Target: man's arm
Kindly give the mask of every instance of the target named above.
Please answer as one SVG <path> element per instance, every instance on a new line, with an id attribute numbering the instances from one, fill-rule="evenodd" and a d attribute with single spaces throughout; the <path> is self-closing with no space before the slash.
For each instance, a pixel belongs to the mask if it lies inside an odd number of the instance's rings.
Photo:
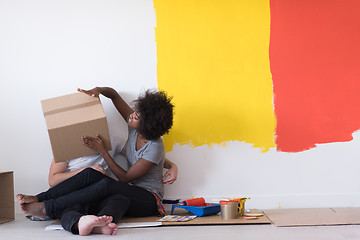
<path id="1" fill-rule="evenodd" d="M 52 187 L 76 174 L 75 172 L 66 172 L 67 168 L 67 162 L 61 162 L 55 163 L 54 159 L 51 163 L 51 165 L 49 171 L 49 186 Z M 81 169 L 77 170 L 80 171 L 80 170 Z"/>
<path id="2" fill-rule="evenodd" d="M 85 167 L 73 171 L 69 171 L 67 172 L 68 163 L 66 162 L 61 162 L 55 163 L 55 161 L 53 160 L 50 167 L 49 172 L 49 187 L 53 187 L 63 181 L 75 175 L 85 169 Z M 106 172 L 100 164 L 95 164 L 97 165 L 88 166 L 106 175 Z"/>

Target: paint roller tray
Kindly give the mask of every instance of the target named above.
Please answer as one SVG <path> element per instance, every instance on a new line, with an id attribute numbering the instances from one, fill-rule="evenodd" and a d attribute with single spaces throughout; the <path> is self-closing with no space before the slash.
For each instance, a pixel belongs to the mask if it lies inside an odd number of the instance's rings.
<path id="1" fill-rule="evenodd" d="M 203 206 L 194 206 L 176 205 L 172 205 L 171 215 L 172 215 L 175 208 L 182 208 L 190 212 L 199 217 L 211 215 L 214 215 L 220 212 L 221 211 L 220 206 L 220 204 L 210 203 L 205 203 L 205 205 Z"/>

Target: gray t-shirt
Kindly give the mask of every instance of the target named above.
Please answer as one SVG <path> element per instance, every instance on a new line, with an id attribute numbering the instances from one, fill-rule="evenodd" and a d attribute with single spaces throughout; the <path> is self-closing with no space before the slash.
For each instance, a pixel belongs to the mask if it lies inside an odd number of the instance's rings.
<path id="1" fill-rule="evenodd" d="M 126 154 L 129 166 L 129 168 L 134 164 L 141 158 L 156 164 L 147 174 L 131 182 L 130 184 L 142 187 L 155 193 L 162 200 L 164 193 L 164 188 L 162 180 L 163 174 L 163 169 L 165 157 L 165 150 L 163 142 L 161 138 L 154 140 L 150 140 L 140 149 L 136 152 L 136 143 L 138 132 L 133 128 L 129 127 L 128 143 L 127 144 Z"/>

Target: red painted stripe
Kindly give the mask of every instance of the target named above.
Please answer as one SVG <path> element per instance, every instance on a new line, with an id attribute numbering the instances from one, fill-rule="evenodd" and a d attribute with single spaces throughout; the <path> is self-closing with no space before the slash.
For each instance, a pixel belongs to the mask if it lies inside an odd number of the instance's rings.
<path id="1" fill-rule="evenodd" d="M 340 142 L 352 140 L 352 133 L 360 128 L 360 0 L 270 0 L 271 18 L 270 63 L 274 87 L 274 102 L 277 121 L 276 138 L 277 150 L 287 152 L 296 152 L 309 149 L 320 143 Z"/>

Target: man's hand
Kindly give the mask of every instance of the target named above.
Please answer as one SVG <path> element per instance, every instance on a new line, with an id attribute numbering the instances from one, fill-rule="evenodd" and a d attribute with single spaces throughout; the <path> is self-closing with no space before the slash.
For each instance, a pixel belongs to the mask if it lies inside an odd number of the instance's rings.
<path id="1" fill-rule="evenodd" d="M 92 149 L 93 149 L 102 155 L 103 154 L 107 151 L 101 138 L 97 133 L 97 136 L 95 138 L 88 136 L 84 136 L 81 138 L 83 143 L 83 144 Z"/>
<path id="2" fill-rule="evenodd" d="M 95 164 L 97 165 L 88 166 L 90 167 L 97 171 L 101 172 L 102 174 L 107 175 L 107 173 L 103 167 L 99 164 Z"/>
<path id="3" fill-rule="evenodd" d="M 86 94 L 93 97 L 98 97 L 101 92 L 101 88 L 97 87 L 94 88 L 89 90 L 80 89 L 80 88 L 77 89 L 78 91 Z"/>

